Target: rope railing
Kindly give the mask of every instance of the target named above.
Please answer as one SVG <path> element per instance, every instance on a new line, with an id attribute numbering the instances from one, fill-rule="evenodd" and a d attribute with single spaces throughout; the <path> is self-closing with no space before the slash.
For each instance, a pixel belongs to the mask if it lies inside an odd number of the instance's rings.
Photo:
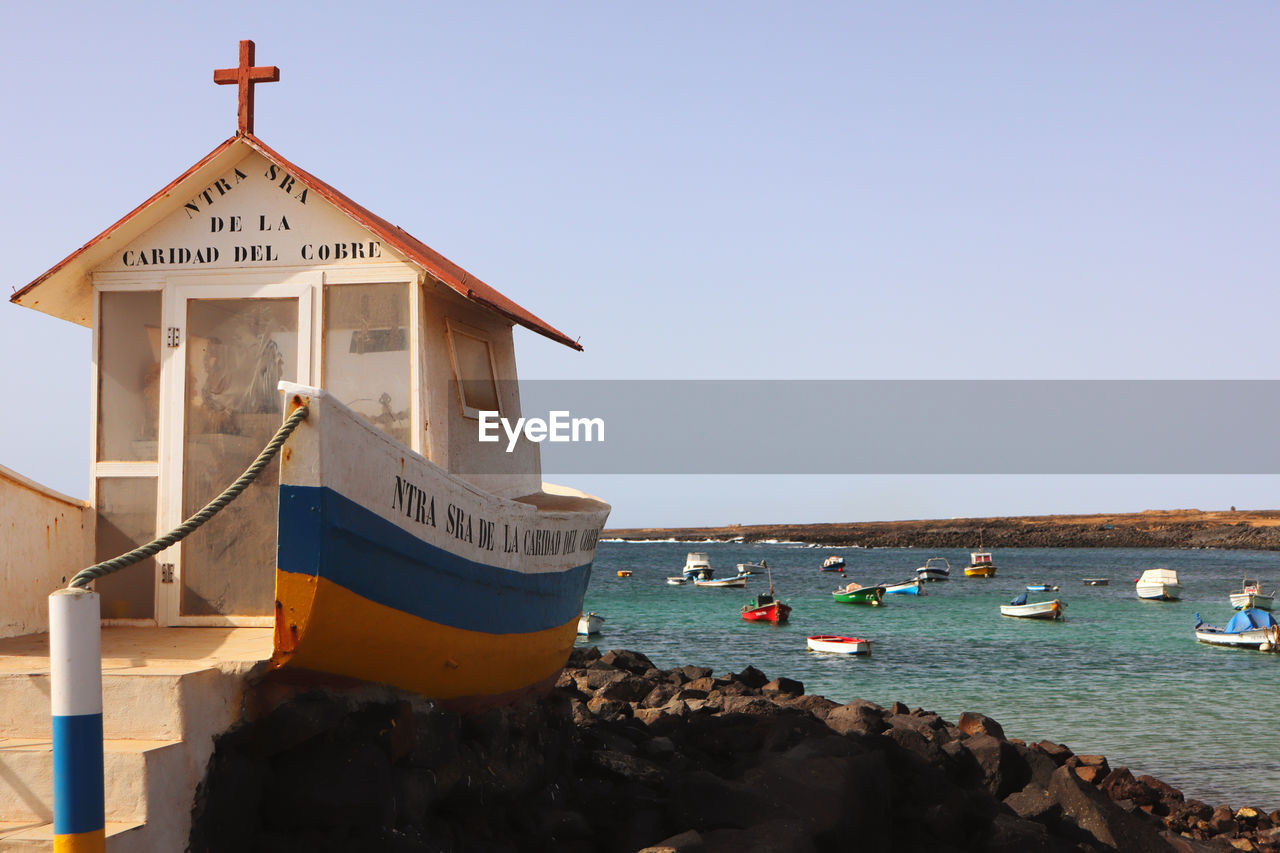
<path id="1" fill-rule="evenodd" d="M 260 473 L 274 457 L 287 438 L 309 413 L 308 407 L 300 406 L 292 412 L 260 454 L 237 480 L 212 501 L 173 530 L 147 544 L 122 555 L 82 570 L 71 579 L 68 588 L 85 588 L 92 581 L 115 572 L 148 558 L 182 540 L 209 520 L 238 496 Z"/>

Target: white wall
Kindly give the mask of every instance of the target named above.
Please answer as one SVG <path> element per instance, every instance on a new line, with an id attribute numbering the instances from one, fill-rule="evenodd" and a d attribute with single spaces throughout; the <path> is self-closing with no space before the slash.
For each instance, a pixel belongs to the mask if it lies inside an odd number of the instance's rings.
<path id="1" fill-rule="evenodd" d="M 47 599 L 50 593 L 66 585 L 72 575 L 91 564 L 93 536 L 92 512 L 87 504 L 46 488 L 0 465 L 0 638 L 48 631 Z"/>

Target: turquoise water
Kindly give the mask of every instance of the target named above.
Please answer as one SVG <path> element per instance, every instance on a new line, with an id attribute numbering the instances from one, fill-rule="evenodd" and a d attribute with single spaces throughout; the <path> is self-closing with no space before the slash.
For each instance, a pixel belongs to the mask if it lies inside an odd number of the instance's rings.
<path id="1" fill-rule="evenodd" d="M 1280 555 L 1272 552 L 1114 549 L 1000 549 L 993 552 L 999 575 L 992 579 L 964 578 L 967 550 L 839 549 L 848 562 L 844 576 L 817 570 L 825 556 L 836 551 L 789 544 L 770 545 L 602 542 L 584 605 L 606 617 L 601 635 L 578 639 L 578 644 L 641 651 L 661 669 L 695 663 L 725 674 L 753 665 L 771 677 L 787 676 L 804 682 L 807 691 L 841 702 L 861 697 L 886 706 L 896 701 L 934 711 L 954 722 L 963 711 L 978 711 L 1000 721 L 1009 737 L 1060 742 L 1081 754 L 1106 754 L 1111 764 L 1158 777 L 1209 804 L 1280 809 L 1280 728 L 1277 724 L 1276 685 L 1280 655 L 1208 646 L 1194 641 L 1195 612 L 1209 624 L 1224 625 L 1233 612 L 1227 598 L 1245 576 L 1260 578 L 1266 591 L 1280 585 Z M 733 574 L 736 562 L 768 560 L 778 597 L 794 607 L 788 625 L 747 624 L 737 615 L 742 604 L 769 585 L 766 576 L 754 575 L 744 590 L 667 586 L 691 550 L 706 551 L 719 578 Z M 946 556 L 953 569 L 952 581 L 926 584 L 927 596 L 889 595 L 883 608 L 833 603 L 829 592 L 848 580 L 871 583 L 905 580 L 930 556 Z M 1068 604 L 1064 623 L 1002 618 L 998 609 L 1031 583 L 1059 584 L 1059 593 L 1028 593 L 1030 601 L 1059 598 Z M 1149 602 L 1136 599 L 1133 582 L 1145 568 L 1175 568 L 1184 588 L 1181 602 Z M 844 657 L 806 651 L 806 636 L 821 633 L 861 636 L 874 641 L 870 657 Z M 1109 576 L 1109 587 L 1083 586 L 1082 577 Z M 620 579 L 615 572 L 626 568 L 634 575 Z"/>

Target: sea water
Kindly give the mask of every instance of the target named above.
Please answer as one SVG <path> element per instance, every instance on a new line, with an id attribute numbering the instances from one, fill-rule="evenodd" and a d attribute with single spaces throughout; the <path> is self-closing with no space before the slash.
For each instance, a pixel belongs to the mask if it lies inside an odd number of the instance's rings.
<path id="1" fill-rule="evenodd" d="M 599 545 L 584 608 L 605 616 L 601 635 L 578 638 L 578 645 L 640 651 L 662 669 L 691 664 L 711 667 L 718 676 L 753 666 L 770 676 L 802 680 L 807 691 L 843 703 L 856 698 L 925 708 L 954 723 L 963 711 L 980 712 L 999 721 L 1008 737 L 1064 743 L 1078 754 L 1104 754 L 1112 766 L 1154 776 L 1211 805 L 1252 806 L 1269 811 L 1280 808 L 1280 726 L 1277 719 L 1280 654 L 1207 646 L 1194 638 L 1195 612 L 1209 624 L 1223 626 L 1233 613 L 1227 596 L 1247 577 L 1260 579 L 1267 593 L 1280 584 L 1280 553 L 1243 551 L 1114 549 L 995 549 L 996 578 L 966 578 L 967 550 L 813 548 L 798 544 L 603 542 Z M 708 552 L 716 577 L 732 576 L 738 562 L 768 561 L 777 597 L 794 607 L 787 625 L 747 623 L 738 615 L 743 604 L 770 585 L 767 574 L 754 574 L 744 590 L 667 585 L 666 577 L 679 575 L 688 551 Z M 866 584 L 908 580 L 933 555 L 950 560 L 952 580 L 925 584 L 926 596 L 886 595 L 883 607 L 834 603 L 830 592 L 851 580 Z M 1037 583 L 1059 584 L 1059 592 L 1027 593 L 1031 602 L 1058 598 L 1067 604 L 1065 622 L 1004 618 L 998 608 Z M 1174 568 L 1184 588 L 1180 602 L 1138 600 L 1134 581 L 1147 568 Z M 805 638 L 818 633 L 870 638 L 872 655 L 857 657 L 808 652 Z M 832 552 L 847 559 L 844 575 L 818 570 Z M 1085 577 L 1108 577 L 1109 586 L 1085 586 Z"/>

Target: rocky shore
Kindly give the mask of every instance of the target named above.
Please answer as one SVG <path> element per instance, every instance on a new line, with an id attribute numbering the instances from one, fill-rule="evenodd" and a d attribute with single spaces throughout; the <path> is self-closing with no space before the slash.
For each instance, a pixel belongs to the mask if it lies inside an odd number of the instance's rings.
<path id="1" fill-rule="evenodd" d="M 802 683 L 755 670 L 720 676 L 698 665 L 659 671 L 642 653 L 578 648 L 549 697 L 464 717 L 419 698 L 382 688 L 309 689 L 263 680 L 249 694 L 245 722 L 220 738 L 195 804 L 191 853 L 219 851 L 553 851 L 604 853 L 814 853 L 827 850 L 944 851 L 1280 851 L 1280 813 L 1242 804 L 1213 806 L 1190 799 L 1162 781 L 1046 740 L 1034 744 L 1006 737 L 999 723 L 976 712 L 954 721 L 898 704 L 885 708 L 859 699 L 844 705 L 805 692 Z"/>
<path id="2" fill-rule="evenodd" d="M 1027 547 L 1208 548 L 1264 550 L 1280 550 L 1280 511 L 1230 511 L 1170 510 L 1123 514 L 1069 515 L 863 522 L 859 523 L 739 525 L 724 527 L 672 528 L 634 528 L 605 530 L 602 537 L 631 540 L 672 539 L 690 541 L 786 541 L 810 543 L 826 547 L 869 547 L 974 548 L 980 543 L 993 548 Z"/>

